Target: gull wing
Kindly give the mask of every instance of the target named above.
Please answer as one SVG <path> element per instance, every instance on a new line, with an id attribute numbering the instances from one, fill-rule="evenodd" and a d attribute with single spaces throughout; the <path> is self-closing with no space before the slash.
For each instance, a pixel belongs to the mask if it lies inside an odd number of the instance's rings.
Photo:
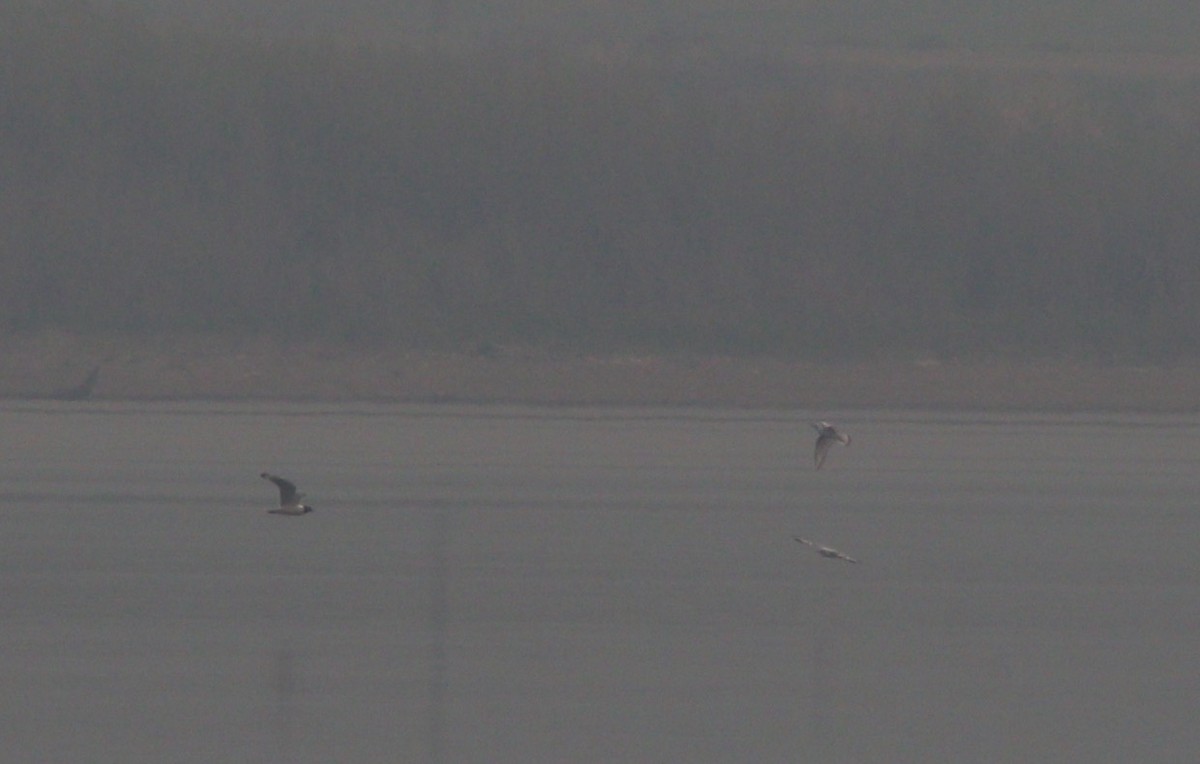
<path id="1" fill-rule="evenodd" d="M 809 547 L 813 547 L 822 557 L 842 560 L 850 563 L 859 564 L 858 560 L 835 549 L 818 544 L 808 539 L 798 536 L 793 536 L 794 540 Z"/>
<path id="2" fill-rule="evenodd" d="M 825 547 L 819 550 L 821 555 L 829 558 L 841 560 L 851 563 L 858 564 L 858 560 L 835 549 Z"/>
<path id="3" fill-rule="evenodd" d="M 818 437 L 816 441 L 814 456 L 815 467 L 819 470 L 823 464 L 829 451 L 833 444 L 837 439 L 824 430 Z"/>
<path id="4" fill-rule="evenodd" d="M 293 504 L 298 500 L 299 496 L 295 484 L 283 478 L 264 472 L 259 476 L 273 483 L 278 487 L 280 494 L 280 502 L 281 506 L 288 506 Z"/>
<path id="5" fill-rule="evenodd" d="M 842 433 L 826 421 L 811 423 L 818 433 L 815 447 L 814 460 L 816 469 L 820 469 L 830 449 L 835 442 L 844 445 L 849 445 L 851 437 Z"/>

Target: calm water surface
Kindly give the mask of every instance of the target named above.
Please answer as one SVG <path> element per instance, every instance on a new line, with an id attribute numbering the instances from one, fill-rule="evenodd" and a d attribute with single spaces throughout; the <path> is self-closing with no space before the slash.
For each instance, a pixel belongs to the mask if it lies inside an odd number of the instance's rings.
<path id="1" fill-rule="evenodd" d="M 1200 755 L 1200 511 L 1200 419 L 926 414 L 899 412 L 762 412 L 349 406 L 61 404 L 0 405 L 0 690 L 4 761 L 241 762 L 866 762 L 1193 761 Z M 833 418 L 855 437 L 816 473 L 807 419 Z M 317 512 L 299 519 L 267 515 L 277 495 L 262 470 L 293 477 Z M 818 539 L 864 561 L 856 566 L 823 559 L 790 540 L 794 532 Z"/>

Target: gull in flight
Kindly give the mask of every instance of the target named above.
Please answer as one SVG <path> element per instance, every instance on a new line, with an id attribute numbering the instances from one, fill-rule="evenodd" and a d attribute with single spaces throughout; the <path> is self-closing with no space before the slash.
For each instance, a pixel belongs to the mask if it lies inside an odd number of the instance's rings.
<path id="1" fill-rule="evenodd" d="M 819 433 L 816 441 L 814 458 L 816 469 L 820 469 L 824 462 L 828 452 L 834 443 L 838 443 L 848 446 L 852 439 L 827 422 L 821 421 L 810 424 Z"/>
<path id="2" fill-rule="evenodd" d="M 279 488 L 280 498 L 280 507 L 268 511 L 268 513 L 286 515 L 300 515 L 311 512 L 313 508 L 301 503 L 302 493 L 298 492 L 295 484 L 283 478 L 264 472 L 259 476 L 273 483 Z"/>
<path id="3" fill-rule="evenodd" d="M 817 544 L 810 540 L 797 536 L 793 536 L 794 540 L 800 543 L 814 548 L 823 557 L 841 560 L 851 563 L 859 564 L 858 560 L 832 548 Z"/>

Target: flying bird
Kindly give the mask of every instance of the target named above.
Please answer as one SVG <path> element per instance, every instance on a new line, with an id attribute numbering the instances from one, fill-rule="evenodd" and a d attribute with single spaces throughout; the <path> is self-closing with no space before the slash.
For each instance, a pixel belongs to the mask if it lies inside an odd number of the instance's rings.
<path id="1" fill-rule="evenodd" d="M 259 476 L 273 483 L 278 487 L 280 495 L 280 507 L 268 511 L 268 513 L 286 515 L 300 515 L 314 511 L 312 507 L 301 503 L 302 493 L 298 492 L 295 484 L 286 479 L 264 472 Z"/>
<path id="2" fill-rule="evenodd" d="M 812 547 L 823 557 L 841 560 L 856 564 L 860 561 L 835 549 L 825 546 L 817 544 L 810 540 L 797 536 L 793 536 L 794 540 L 804 545 Z"/>
<path id="3" fill-rule="evenodd" d="M 815 447 L 814 460 L 816 469 L 820 469 L 830 449 L 835 442 L 844 445 L 849 445 L 851 441 L 850 436 L 843 433 L 827 422 L 821 421 L 810 424 L 818 433 Z"/>

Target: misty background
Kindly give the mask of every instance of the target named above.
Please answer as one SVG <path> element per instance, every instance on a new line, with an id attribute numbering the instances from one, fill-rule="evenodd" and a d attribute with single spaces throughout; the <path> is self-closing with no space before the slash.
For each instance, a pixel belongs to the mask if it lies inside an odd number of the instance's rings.
<path id="1" fill-rule="evenodd" d="M 0 331 L 253 336 L 426 348 L 482 348 L 511 342 L 592 351 L 627 349 L 760 354 L 821 359 L 1032 356 L 1144 361 L 1191 359 L 1200 354 L 1200 50 L 1200 7 L 1182 3 L 1059 3 L 1003 12 L 942 2 L 781 3 L 645 2 L 559 4 L 544 2 L 225 2 L 173 0 L 13 2 L 0 9 Z"/>

